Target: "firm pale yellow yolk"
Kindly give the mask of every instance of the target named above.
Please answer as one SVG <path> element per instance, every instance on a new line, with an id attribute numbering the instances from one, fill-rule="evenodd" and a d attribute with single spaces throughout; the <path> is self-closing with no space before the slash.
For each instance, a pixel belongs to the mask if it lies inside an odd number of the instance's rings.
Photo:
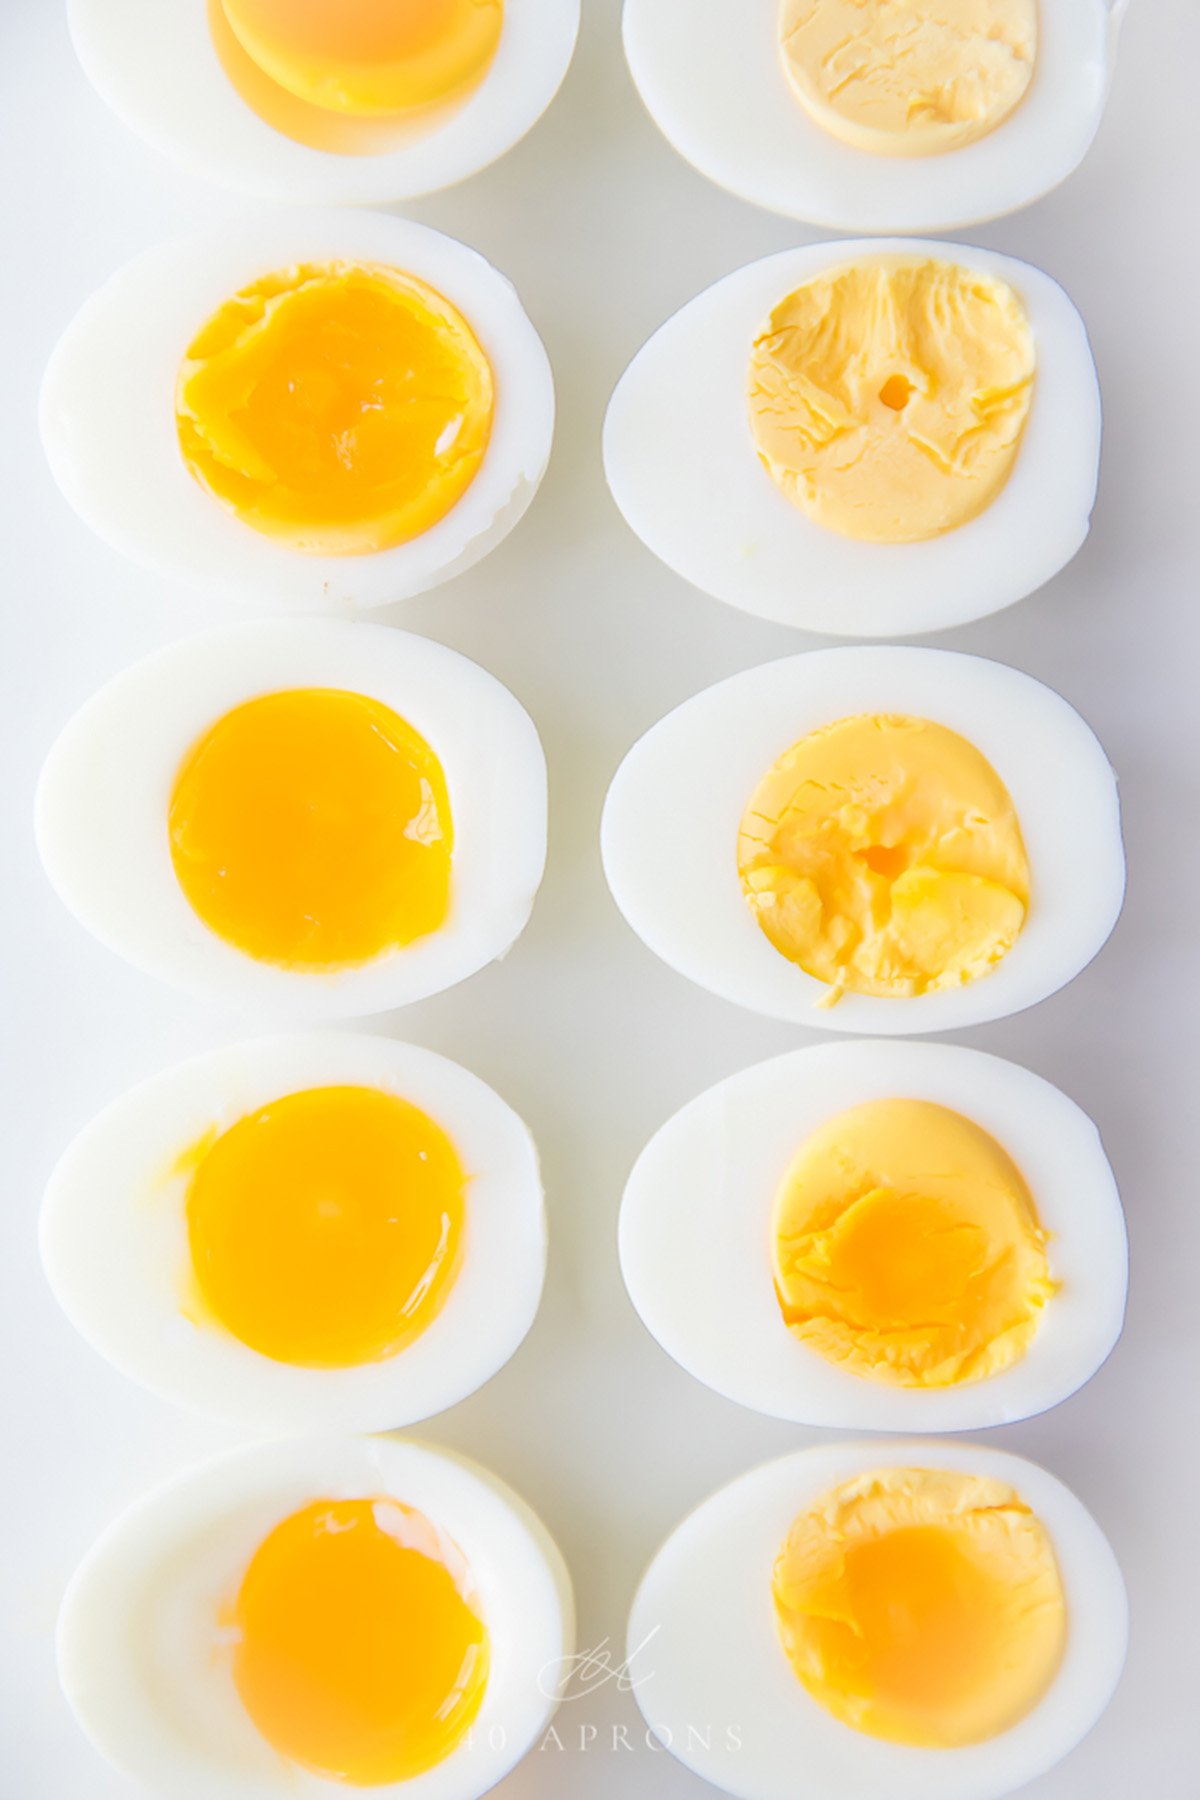
<path id="1" fill-rule="evenodd" d="M 175 873 L 189 905 L 212 931 L 251 957 L 286 967 L 317 970 L 360 964 L 439 930 L 450 906 L 453 829 L 444 775 L 434 751 L 413 728 L 379 700 L 341 690 L 301 689 L 269 694 L 242 704 L 219 719 L 190 750 L 176 776 L 169 803 L 169 846 Z"/>
<path id="2" fill-rule="evenodd" d="M 1014 805 L 996 771 L 972 744 L 944 726 L 915 717 L 869 714 L 850 717 L 812 732 L 782 755 L 756 788 L 741 822 L 736 856 L 743 889 L 756 921 L 777 951 L 830 988 L 830 1003 L 846 991 L 884 997 L 908 997 L 968 984 L 990 972 L 1011 949 L 1024 924 L 1029 902 L 1030 870 Z"/>
<path id="3" fill-rule="evenodd" d="M 188 1188 L 186 1210 L 192 1268 L 203 1312 L 263 1356 L 296 1366 L 349 1367 L 387 1357 L 415 1339 L 439 1313 L 457 1272 L 462 1247 L 466 1177 L 451 1142 L 429 1115 L 399 1097 L 367 1087 L 331 1087 L 296 1092 L 246 1115 L 200 1150 Z"/>
<path id="4" fill-rule="evenodd" d="M 263 277 L 225 302 L 192 340 L 176 380 L 176 426 L 185 464 L 204 488 L 250 527 L 301 552 L 343 555 L 375 552 L 412 540 L 446 516 L 470 486 L 486 453 L 495 409 L 491 366 L 469 324 L 449 301 L 416 277 L 380 265 L 300 264 Z"/>
<path id="5" fill-rule="evenodd" d="M 993 1138 L 964 1116 L 931 1102 L 892 1098 L 869 1102 L 835 1116 L 807 1140 L 796 1155 L 775 1197 L 772 1250 L 777 1293 L 786 1321 L 798 1339 L 857 1376 L 912 1387 L 942 1387 L 968 1383 L 997 1374 L 1024 1356 L 1054 1291 L 1035 1203 L 1015 1163 Z"/>
<path id="6" fill-rule="evenodd" d="M 759 459 L 784 495 L 818 524 L 848 537 L 882 544 L 927 540 L 964 525 L 989 507 L 1011 476 L 1031 404 L 1036 364 L 1034 338 L 1021 299 L 1005 282 L 976 270 L 928 257 L 884 257 L 838 266 L 811 279 L 778 303 L 754 343 L 749 374 L 749 418 Z"/>
<path id="7" fill-rule="evenodd" d="M 793 1670 L 813 1698 L 845 1724 L 874 1737 L 916 1746 L 950 1748 L 984 1741 L 1013 1726 L 1041 1700 L 1057 1673 L 1066 1643 L 1066 1605 L 1053 1547 L 1044 1527 L 1011 1487 L 1000 1481 L 943 1470 L 900 1468 L 870 1473 L 836 1488 L 796 1518 L 774 1567 L 773 1592 L 782 1644 Z"/>
<path id="8" fill-rule="evenodd" d="M 488 1678 L 489 1640 L 462 1554 L 423 1514 L 390 1498 L 321 1499 L 284 1519 L 262 1542 L 245 1572 L 231 1620 L 236 1688 L 253 1724 L 281 1756 L 317 1774 L 362 1787 L 408 1780 L 442 1762 L 462 1739 L 479 1710 Z"/>
<path id="9" fill-rule="evenodd" d="M 1005 120 L 1022 101 L 1032 77 L 1037 48 L 1037 0 L 804 0 L 782 0 L 779 22 L 784 69 L 798 97 L 820 126 L 857 148 L 889 155 L 919 155 L 957 149 L 984 136 Z"/>
<path id="10" fill-rule="evenodd" d="M 357 116 L 401 115 L 439 106 L 467 95 L 480 83 L 494 59 L 503 27 L 504 0 L 221 0 L 224 16 L 244 51 L 267 77 L 301 100 L 336 113 Z"/>

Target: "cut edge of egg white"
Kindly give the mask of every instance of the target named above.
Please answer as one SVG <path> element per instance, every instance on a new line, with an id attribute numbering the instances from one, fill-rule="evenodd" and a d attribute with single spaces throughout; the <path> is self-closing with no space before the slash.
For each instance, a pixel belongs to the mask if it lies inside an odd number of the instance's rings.
<path id="1" fill-rule="evenodd" d="M 147 251 L 113 275 L 81 308 L 55 347 L 43 377 L 39 405 L 41 438 L 54 479 L 73 510 L 110 547 L 169 580 L 205 593 L 232 610 L 351 613 L 409 598 L 461 574 L 486 556 L 517 524 L 534 498 L 549 460 L 555 411 L 553 378 L 546 352 L 511 283 L 475 250 L 428 227 L 382 213 L 295 210 L 253 213 Z M 244 522 L 199 484 L 185 464 L 176 429 L 175 396 L 179 368 L 198 329 L 233 295 L 272 271 L 307 263 L 377 263 L 414 275 L 452 302 L 473 329 L 493 369 L 496 410 L 487 450 L 472 482 L 444 517 L 409 541 L 364 555 L 310 555 L 273 539 Z"/>
<path id="2" fill-rule="evenodd" d="M 634 81 L 652 118 L 674 149 L 708 179 L 751 204 L 831 230 L 878 233 L 955 231 L 1018 210 L 1059 186 L 1083 161 L 1100 127 L 1115 67 L 1119 30 L 1128 0 L 1057 0 L 1039 7 L 1039 46 L 1030 88 L 1012 114 L 989 134 L 962 148 L 932 155 L 891 157 L 845 144 L 816 121 L 794 94 L 784 69 L 777 28 L 777 3 L 747 9 L 741 0 L 695 0 L 684 28 L 675 0 L 624 0 L 624 47 Z"/>
<path id="3" fill-rule="evenodd" d="M 610 401 L 603 433 L 604 471 L 615 502 L 632 530 L 661 561 L 699 590 L 754 615 L 809 631 L 843 637 L 898 637 L 959 626 L 1011 605 L 1044 585 L 1070 561 L 1086 539 L 1097 489 L 1102 422 L 1099 387 L 1086 329 L 1070 298 L 1049 275 L 1011 257 L 961 244 L 896 238 L 822 243 L 779 253 L 732 272 L 686 304 L 649 339 L 624 372 Z M 1010 477 L 984 513 L 932 539 L 899 545 L 858 541 L 817 523 L 785 497 L 760 462 L 750 429 L 747 392 L 753 343 L 774 307 L 801 284 L 823 272 L 850 263 L 926 256 L 979 271 L 1010 284 L 1026 307 L 1038 358 L 1031 409 Z"/>
<path id="4" fill-rule="evenodd" d="M 907 646 L 854 646 L 803 653 L 741 672 L 695 695 L 655 724 L 626 755 L 610 786 L 602 818 L 602 859 L 609 888 L 626 921 L 649 949 L 676 972 L 734 1005 L 815 1029 L 871 1036 L 956 1030 L 1008 1016 L 1045 999 L 1079 974 L 1106 943 L 1124 905 L 1125 867 L 1116 779 L 1101 745 L 1080 715 L 1057 693 L 1017 669 L 962 653 Z M 760 779 L 791 745 L 818 727 L 862 713 L 895 713 L 930 719 L 959 733 L 986 757 L 1011 794 L 1028 852 L 1032 882 L 1029 914 L 1014 947 L 992 971 L 965 986 L 900 999 L 848 992 L 829 1006 L 830 989 L 774 949 L 753 918 L 738 878 L 736 848 L 740 818 Z"/>
<path id="5" fill-rule="evenodd" d="M 35 830 L 43 867 L 63 903 L 95 938 L 141 970 L 195 994 L 220 997 L 282 1023 L 358 1018 L 412 1003 L 456 985 L 506 953 L 527 925 L 546 864 L 547 768 L 535 725 L 513 695 L 487 671 L 437 642 L 377 625 L 325 619 L 257 622 L 218 627 L 160 650 L 118 676 L 75 712 L 49 753 L 36 791 Z M 450 913 L 437 931 L 370 961 L 326 972 L 291 969 L 257 961 L 216 935 L 190 907 L 172 867 L 167 820 L 171 788 L 182 759 L 204 731 L 232 708 L 258 695 L 306 687 L 343 689 L 368 695 L 392 708 L 427 740 L 444 770 L 455 835 Z"/>
<path id="6" fill-rule="evenodd" d="M 555 1710 L 558 1690 L 542 1671 L 559 1672 L 574 1645 L 574 1609 L 569 1573 L 548 1531 L 526 1503 L 494 1475 L 455 1452 L 413 1437 L 320 1437 L 238 1451 L 172 1482 L 134 1504 L 103 1533 L 75 1574 L 63 1599 L 58 1628 L 58 1666 L 66 1698 L 87 1736 L 109 1761 L 171 1800 L 211 1800 L 218 1787 L 223 1800 L 261 1800 L 367 1791 L 385 1800 L 472 1800 L 502 1779 L 540 1737 Z M 470 1733 L 442 1762 L 410 1780 L 359 1790 L 308 1772 L 281 1757 L 258 1733 L 237 1694 L 218 1622 L 258 1544 L 281 1519 L 315 1499 L 392 1497 L 422 1512 L 460 1548 L 469 1566 L 491 1643 L 491 1667 L 483 1702 Z"/>
<path id="7" fill-rule="evenodd" d="M 734 1402 L 795 1423 L 824 1428 L 921 1433 L 980 1429 L 1015 1422 L 1059 1404 L 1097 1373 L 1120 1337 L 1127 1291 L 1127 1240 L 1119 1194 L 1095 1125 L 1065 1094 L 1028 1070 L 985 1053 L 941 1044 L 856 1041 L 801 1049 L 735 1074 L 698 1096 L 665 1123 L 642 1151 L 627 1184 L 619 1218 L 621 1272 L 636 1311 L 659 1345 L 692 1376 Z M 811 1135 L 836 1115 L 871 1100 L 928 1100 L 968 1118 L 1001 1145 L 1024 1176 L 1047 1234 L 1051 1277 L 1059 1285 L 1023 1358 L 988 1379 L 942 1388 L 902 1387 L 857 1376 L 825 1358 L 787 1329 L 775 1290 L 771 1253 L 773 1203 L 790 1163 Z"/>

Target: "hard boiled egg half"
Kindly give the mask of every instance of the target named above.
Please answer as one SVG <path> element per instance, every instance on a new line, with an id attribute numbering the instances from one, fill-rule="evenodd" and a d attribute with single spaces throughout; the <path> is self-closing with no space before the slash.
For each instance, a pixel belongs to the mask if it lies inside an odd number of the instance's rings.
<path id="1" fill-rule="evenodd" d="M 369 212 L 289 212 L 257 215 L 157 247 L 121 270 L 83 306 L 53 353 L 41 388 L 41 436 L 54 476 L 77 514 L 111 546 L 161 574 L 225 600 L 271 610 L 344 611 L 396 601 L 436 585 L 476 563 L 512 529 L 533 498 L 548 462 L 554 423 L 553 381 L 545 352 L 510 283 L 476 252 L 424 226 Z"/>
<path id="2" fill-rule="evenodd" d="M 910 1439 L 824 1445 L 800 1451 L 746 1474 L 704 1502 L 676 1530 L 649 1566 L 632 1608 L 627 1649 L 638 1704 L 662 1744 L 706 1781 L 742 1800 L 792 1800 L 798 1791 L 838 1800 L 999 1800 L 1059 1763 L 1098 1721 L 1120 1678 L 1128 1640 L 1127 1604 L 1118 1562 L 1096 1523 L 1065 1485 L 1029 1461 L 982 1446 Z"/>
<path id="3" fill-rule="evenodd" d="M 1127 1284 L 1127 1242 L 1119 1197 L 1096 1127 L 1063 1093 L 1021 1067 L 978 1052 L 939 1044 L 856 1041 L 800 1050 L 729 1077 L 677 1113 L 643 1150 L 627 1185 L 620 1218 L 620 1263 L 631 1299 L 654 1338 L 689 1372 L 733 1401 L 810 1426 L 907 1432 L 968 1430 L 1012 1422 L 1059 1403 L 1092 1377 L 1121 1332 Z"/>
<path id="4" fill-rule="evenodd" d="M 482 669 L 435 642 L 375 626 L 314 619 L 227 627 L 171 646 L 116 678 L 79 711 L 54 745 L 41 776 L 36 803 L 37 840 L 44 865 L 62 900 L 97 937 L 141 968 L 183 988 L 297 1019 L 352 1017 L 396 1007 L 454 985 L 505 952 L 525 926 L 542 876 L 546 850 L 546 773 L 536 728 L 511 694 Z"/>
<path id="5" fill-rule="evenodd" d="M 602 824 L 603 863 L 613 897 L 633 929 L 667 964 L 725 999 L 778 1018 L 838 1032 L 892 1034 L 961 1029 L 1031 1006 L 1071 980 L 1102 947 L 1117 920 L 1124 894 L 1124 861 L 1115 777 L 1092 731 L 1062 698 L 1023 673 L 982 659 L 912 647 L 858 647 L 808 653 L 745 671 L 690 699 L 654 726 L 627 755 L 609 789 Z"/>
<path id="6" fill-rule="evenodd" d="M 1057 186 L 1082 162 L 1100 126 L 1115 65 L 1118 33 L 1128 0 L 905 0 L 788 0 L 696 0 L 683 18 L 674 0 L 625 0 L 624 39 L 631 72 L 649 111 L 673 146 L 704 175 L 747 201 L 836 230 L 877 232 L 955 229 L 1026 206 Z"/>
<path id="7" fill-rule="evenodd" d="M 60 1612 L 58 1649 L 61 1684 L 83 1728 L 107 1758 L 166 1800 L 320 1800 L 361 1788 L 385 1800 L 474 1800 L 506 1775 L 537 1741 L 552 1715 L 559 1667 L 572 1648 L 574 1627 L 570 1580 L 555 1545 L 529 1508 L 493 1476 L 445 1450 L 401 1438 L 320 1438 L 262 1447 L 219 1461 L 138 1503 L 103 1535 L 72 1580 Z"/>
<path id="8" fill-rule="evenodd" d="M 308 0 L 177 0 L 168 8 L 149 0 L 69 0 L 71 35 L 85 72 L 108 106 L 139 136 L 193 174 L 270 199 L 359 204 L 401 200 L 450 185 L 485 167 L 523 138 L 552 100 L 571 61 L 580 20 L 580 0 Z"/>
<path id="9" fill-rule="evenodd" d="M 632 361 L 613 395 L 604 429 L 604 467 L 614 498 L 631 528 L 662 561 L 701 590 L 760 617 L 838 636 L 901 636 L 963 624 L 1009 605 L 1043 585 L 1073 557 L 1087 536 L 1097 485 L 1101 432 L 1100 396 L 1085 327 L 1069 298 L 1052 278 L 1024 263 L 986 250 L 925 240 L 878 239 L 810 245 L 758 261 L 718 281 L 663 325 Z"/>

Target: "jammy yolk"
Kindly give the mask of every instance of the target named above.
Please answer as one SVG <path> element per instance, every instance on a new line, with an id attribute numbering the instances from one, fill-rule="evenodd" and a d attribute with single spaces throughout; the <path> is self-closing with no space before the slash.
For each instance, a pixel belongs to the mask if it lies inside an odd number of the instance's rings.
<path id="1" fill-rule="evenodd" d="M 254 1726 L 282 1757 L 318 1775 L 362 1787 L 406 1781 L 441 1763 L 459 1744 L 479 1710 L 488 1678 L 489 1640 L 462 1554 L 425 1515 L 390 1498 L 320 1499 L 285 1518 L 260 1544 L 245 1573 L 231 1618 L 234 1681 Z"/>
<path id="2" fill-rule="evenodd" d="M 772 1249 L 777 1295 L 790 1330 L 817 1353 L 860 1377 L 912 1387 L 963 1385 L 998 1373 L 1024 1356 L 1055 1290 L 1033 1197 L 1015 1164 L 998 1143 L 971 1120 L 926 1100 L 890 1099 L 869 1102 L 835 1116 L 803 1144 L 786 1173 L 775 1200 Z"/>
<path id="3" fill-rule="evenodd" d="M 189 1246 L 202 1311 L 256 1352 L 280 1362 L 309 1367 L 346 1367 L 388 1357 L 416 1338 L 437 1316 L 452 1286 L 462 1254 L 466 1177 L 447 1134 L 423 1111 L 391 1093 L 360 1087 L 329 1087 L 293 1093 L 248 1114 L 198 1150 L 185 1201 Z"/>
<path id="4" fill-rule="evenodd" d="M 200 919 L 222 939 L 257 960 L 295 969 L 321 970 L 360 964 L 435 932 L 446 920 L 450 906 L 453 833 L 445 779 L 437 756 L 423 738 L 391 709 L 371 697 L 338 690 L 300 688 L 248 700 L 220 718 L 188 752 L 173 782 L 168 817 L 170 855 L 183 894 Z"/>
<path id="5" fill-rule="evenodd" d="M 492 367 L 469 324 L 450 302 L 417 277 L 383 266 L 333 263 L 297 265 L 265 276 L 234 295 L 211 316 L 190 344 L 176 381 L 176 427 L 184 462 L 197 481 L 245 524 L 301 553 L 342 555 L 376 552 L 413 540 L 448 515 L 475 478 L 489 443 L 494 410 Z"/>
<path id="6" fill-rule="evenodd" d="M 1033 75 L 1038 35 L 1037 0 L 880 0 L 781 0 L 779 27 L 784 69 L 797 97 L 820 126 L 857 149 L 893 156 L 923 155 L 958 149 L 990 133 L 1020 105 Z"/>
<path id="7" fill-rule="evenodd" d="M 1030 871 L 1020 826 L 1010 795 L 989 762 L 964 737 L 932 721 L 900 715 L 856 715 L 820 728 L 797 742 L 767 772 L 748 802 L 738 836 L 737 863 L 743 890 L 757 923 L 779 953 L 829 987 L 828 1004 L 847 991 L 883 997 L 909 997 L 968 984 L 990 972 L 1008 954 L 1024 925 L 1029 903 Z"/>
<path id="8" fill-rule="evenodd" d="M 1013 1726 L 1039 1703 L 1059 1670 L 1067 1634 L 1066 1604 L 1053 1546 L 1042 1523 L 1006 1483 L 947 1470 L 896 1468 L 863 1475 L 833 1490 L 796 1517 L 774 1567 L 773 1592 L 782 1646 L 797 1677 L 814 1699 L 843 1723 L 874 1737 L 915 1746 L 950 1748 L 981 1742 Z"/>
<path id="9" fill-rule="evenodd" d="M 770 478 L 789 501 L 822 527 L 861 541 L 896 544 L 927 540 L 966 525 L 989 507 L 1012 475 L 1031 405 L 1036 368 L 1035 342 L 1022 300 L 999 278 L 937 258 L 888 256 L 837 266 L 810 279 L 777 303 L 753 344 L 748 383 L 748 410 L 753 443 Z"/>

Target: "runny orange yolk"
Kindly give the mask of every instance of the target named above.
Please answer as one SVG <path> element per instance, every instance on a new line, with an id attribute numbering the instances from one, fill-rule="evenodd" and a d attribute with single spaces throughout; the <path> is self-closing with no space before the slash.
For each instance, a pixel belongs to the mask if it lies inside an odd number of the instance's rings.
<path id="1" fill-rule="evenodd" d="M 437 1316 L 453 1284 L 463 1250 L 465 1175 L 453 1146 L 441 1128 L 419 1108 L 390 1093 L 363 1087 L 326 1087 L 289 1094 L 247 1115 L 189 1157 L 193 1170 L 186 1197 L 187 1236 L 201 1311 L 256 1352 L 280 1362 L 309 1367 L 348 1367 L 388 1357 L 416 1338 Z"/>
<path id="2" fill-rule="evenodd" d="M 176 876 L 187 902 L 212 932 L 254 959 L 296 969 L 321 970 L 360 964 L 435 932 L 445 922 L 450 905 L 453 832 L 445 778 L 436 754 L 421 736 L 385 704 L 361 694 L 329 689 L 298 689 L 263 695 L 225 713 L 191 748 L 176 775 L 169 803 L 169 848 Z"/>
<path id="3" fill-rule="evenodd" d="M 319 1499 L 283 1520 L 260 1544 L 245 1573 L 230 1622 L 234 1641 L 233 1672 L 237 1691 L 255 1727 L 279 1754 L 313 1773 L 363 1787 L 408 1780 L 442 1762 L 462 1740 L 481 1704 L 488 1677 L 489 1640 L 462 1553 L 423 1514 L 390 1498 Z"/>
<path id="4" fill-rule="evenodd" d="M 812 1697 L 844 1724 L 877 1738 L 915 1746 L 950 1748 L 981 1742 L 1015 1725 L 1041 1700 L 1058 1671 L 1066 1640 L 1066 1605 L 1054 1550 L 1045 1528 L 1012 1488 L 1000 1481 L 944 1470 L 894 1468 L 863 1475 L 827 1493 L 795 1519 L 774 1567 L 773 1592 L 781 1641 L 793 1671 Z"/>
<path id="5" fill-rule="evenodd" d="M 479 471 L 490 438 L 494 409 L 492 368 L 470 325 L 449 301 L 417 277 L 375 264 L 300 264 L 264 276 L 230 298 L 207 320 L 191 343 L 178 373 L 175 402 L 178 440 L 187 469 L 203 487 L 247 525 L 299 552 L 335 555 L 373 553 L 409 541 L 434 527 L 459 501 Z"/>

